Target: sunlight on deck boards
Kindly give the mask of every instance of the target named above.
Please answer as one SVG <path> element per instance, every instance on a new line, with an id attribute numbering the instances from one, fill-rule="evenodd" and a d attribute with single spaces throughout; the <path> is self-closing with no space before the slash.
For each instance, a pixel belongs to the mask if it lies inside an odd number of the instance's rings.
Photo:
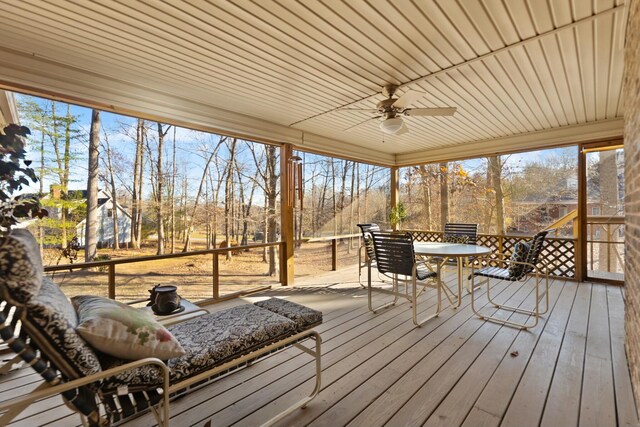
<path id="1" fill-rule="evenodd" d="M 406 301 L 376 314 L 368 312 L 365 290 L 358 285 L 357 268 L 351 267 L 312 278 L 300 279 L 294 288 L 277 287 L 267 292 L 207 307 L 215 310 L 269 296 L 283 297 L 323 311 L 324 323 L 317 329 L 323 339 L 323 389 L 306 409 L 296 411 L 277 425 L 282 426 L 400 426 L 411 425 L 442 426 L 545 426 L 574 425 L 595 426 L 638 425 L 624 349 L 623 288 L 599 284 L 553 281 L 550 293 L 550 313 L 544 315 L 537 327 L 529 331 L 521 331 L 482 321 L 472 314 L 468 294 L 458 310 L 448 309 L 421 328 L 414 328 L 409 305 Z M 312 389 L 313 360 L 296 349 L 287 349 L 173 402 L 171 406 L 172 426 L 201 426 L 210 419 L 215 426 L 254 426 L 269 418 Z M 42 401 L 23 412 L 11 426 L 77 426 L 81 422 L 56 397 Z M 39 378 L 26 368 L 9 373 L 0 384 L 0 401 L 32 389 Z M 497 289 L 498 299 L 529 308 L 533 299 L 532 286 L 517 284 Z M 153 416 L 146 415 L 125 423 L 127 427 L 154 426 Z M 425 314 L 434 309 L 435 296 L 428 293 L 418 308 Z M 523 314 L 504 315 L 520 322 L 527 319 Z M 446 279 L 451 284 L 457 279 L 451 272 Z"/>

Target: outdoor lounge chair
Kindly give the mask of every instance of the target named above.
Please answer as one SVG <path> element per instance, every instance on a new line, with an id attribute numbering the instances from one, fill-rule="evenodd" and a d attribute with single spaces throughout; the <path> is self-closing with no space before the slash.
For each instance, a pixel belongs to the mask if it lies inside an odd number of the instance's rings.
<path id="1" fill-rule="evenodd" d="M 361 229 L 363 242 L 359 249 L 358 254 L 359 266 L 358 264 L 359 282 L 362 287 L 366 287 L 362 284 L 361 277 L 362 268 L 366 268 L 369 262 L 375 262 L 375 252 L 373 247 L 373 243 L 371 235 L 371 231 L 380 231 L 379 225 L 375 223 L 365 223 L 356 225 Z M 364 250 L 364 257 L 363 254 L 363 248 Z"/>
<path id="2" fill-rule="evenodd" d="M 413 244 L 413 239 L 410 233 L 371 231 L 375 254 L 376 266 L 380 274 L 392 280 L 392 290 L 377 287 L 373 288 L 371 281 L 371 262 L 368 263 L 368 304 L 369 310 L 374 312 L 395 305 L 399 298 L 405 298 L 411 302 L 412 308 L 412 318 L 415 326 L 422 326 L 425 322 L 438 315 L 441 310 L 441 299 L 442 285 L 440 281 L 439 266 L 434 272 L 431 264 L 416 260 Z M 417 314 L 418 297 L 429 287 L 437 289 L 437 305 L 435 313 L 418 321 Z M 394 297 L 393 301 L 374 308 L 372 304 L 372 291 L 389 294 Z M 404 293 L 399 290 L 399 283 L 404 284 Z M 408 291 L 411 284 L 411 293 Z M 417 289 L 420 282 L 420 290 Z"/>
<path id="3" fill-rule="evenodd" d="M 35 401 L 61 393 L 66 405 L 80 414 L 83 425 L 102 426 L 118 423 L 140 413 L 151 410 L 160 426 L 169 426 L 170 400 L 270 353 L 293 346 L 315 357 L 316 381 L 312 393 L 264 424 L 270 424 L 308 403 L 320 390 L 321 359 L 321 337 L 312 328 L 322 322 L 322 313 L 294 303 L 274 298 L 252 304 L 241 305 L 202 316 L 167 327 L 187 354 L 164 361 L 154 357 L 131 361 L 107 356 L 93 349 L 76 331 L 77 315 L 74 308 L 56 284 L 43 276 L 38 244 L 30 233 L 19 230 L 0 240 L 0 336 L 13 352 L 41 375 L 44 381 L 30 394 L 1 403 L 0 426 L 4 426 Z M 315 341 L 314 350 L 298 343 L 309 338 Z"/>
<path id="4" fill-rule="evenodd" d="M 544 245 L 545 238 L 550 230 L 546 230 L 536 234 L 530 241 L 517 243 L 509 259 L 503 254 L 494 254 L 498 258 L 489 262 L 499 262 L 499 267 L 488 265 L 478 270 L 472 269 L 472 273 L 469 277 L 471 281 L 471 305 L 473 312 L 482 319 L 522 329 L 528 329 L 536 326 L 540 315 L 547 313 L 549 305 L 548 291 L 549 287 L 549 269 L 544 260 L 539 259 Z M 490 280 L 494 279 L 509 283 L 528 281 L 529 275 L 533 275 L 535 282 L 535 310 L 528 310 L 494 302 L 491 297 L 491 285 Z M 522 323 L 509 321 L 480 313 L 475 307 L 475 280 L 477 276 L 484 277 L 484 281 L 478 285 L 486 283 L 488 300 L 496 308 L 533 316 L 533 321 Z M 540 282 L 544 278 L 544 291 L 540 293 Z M 544 299 L 544 307 L 541 311 L 540 302 Z M 543 263 L 543 268 L 538 267 Z"/>

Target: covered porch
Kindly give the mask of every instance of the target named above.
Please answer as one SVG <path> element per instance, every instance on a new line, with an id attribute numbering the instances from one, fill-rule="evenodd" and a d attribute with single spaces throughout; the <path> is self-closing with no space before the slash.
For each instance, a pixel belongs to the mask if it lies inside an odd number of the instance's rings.
<path id="1" fill-rule="evenodd" d="M 0 9 L 11 18 L 0 46 L 0 124 L 19 120 L 10 92 L 43 97 L 108 112 L 274 146 L 271 176 L 273 201 L 263 216 L 272 215 L 271 236 L 262 243 L 243 245 L 255 264 L 270 256 L 269 272 L 256 275 L 229 269 L 221 280 L 221 257 L 233 249 L 211 247 L 197 252 L 154 255 L 44 268 L 47 273 L 85 268 L 83 280 L 103 267 L 93 286 L 101 296 L 129 301 L 146 297 L 148 283 L 135 276 L 155 281 L 188 257 L 206 257 L 206 270 L 191 297 L 210 312 L 272 296 L 288 299 L 323 312 L 322 390 L 309 406 L 278 422 L 278 426 L 520 426 L 525 425 L 638 426 L 638 368 L 639 298 L 638 180 L 623 180 L 640 169 L 637 153 L 639 99 L 625 102 L 624 95 L 636 91 L 632 78 L 640 62 L 640 1 L 490 2 L 486 1 L 370 2 L 271 2 L 272 10 L 257 2 L 196 2 L 192 1 L 79 3 L 30 0 L 4 3 Z M 376 314 L 369 312 L 354 255 L 360 246 L 354 228 L 342 234 L 306 237 L 297 228 L 305 192 L 304 173 L 298 171 L 300 152 L 344 160 L 343 203 L 349 161 L 380 167 L 389 178 L 377 188 L 384 203 L 380 216 L 385 223 L 390 209 L 407 199 L 404 169 L 470 159 L 527 156 L 534 150 L 568 148 L 574 149 L 576 182 L 563 182 L 577 196 L 543 226 L 571 229 L 568 235 L 551 235 L 544 257 L 553 264 L 549 311 L 535 328 L 523 331 L 482 321 L 472 313 L 467 293 L 458 309 L 448 308 L 421 328 L 413 327 L 408 301 Z M 237 371 L 171 403 L 171 426 L 252 426 L 272 417 L 312 388 L 313 366 L 293 347 Z M 627 151 L 624 174 L 613 171 L 611 212 L 596 211 L 589 201 L 588 153 L 621 150 Z M 79 419 L 56 396 L 32 405 L 9 426 L 79 426 Z M 40 378 L 27 368 L 0 377 L 0 402 L 29 392 Z M 504 224 L 481 233 L 479 243 L 506 254 L 530 232 L 506 231 Z M 300 247 L 310 242 L 325 244 L 331 260 L 330 273 L 301 268 Z M 497 300 L 529 309 L 536 298 L 527 282 L 497 289 Z M 446 205 L 435 228 L 404 227 L 418 240 L 439 240 L 450 211 L 447 189 L 434 209 Z M 423 93 L 412 108 L 390 109 L 380 103 L 414 92 Z M 408 132 L 385 133 L 375 120 L 405 119 Z M 153 426 L 156 421 L 149 413 L 126 423 L 126 427 Z M 419 308 L 426 313 L 435 306 L 435 296 L 428 292 Z M 453 116 L 432 117 L 426 110 L 457 108 Z M 607 254 L 597 262 L 615 264 L 593 274 L 594 264 L 606 246 Z M 335 175 L 333 170 L 333 231 L 337 230 Z M 175 274 L 182 280 L 196 277 L 191 265 Z M 622 84 L 625 67 L 632 77 L 627 91 Z M 354 196 L 355 166 L 351 166 L 351 200 Z M 127 270 L 125 264 L 150 263 L 137 270 Z M 515 313 L 504 320 L 527 321 L 524 315 Z M 458 278 L 450 271 L 445 280 L 452 285 Z M 424 204 L 415 202 L 412 208 L 419 214 Z M 312 252 L 307 263 L 313 265 L 318 253 Z M 622 162 L 614 154 L 613 169 Z M 626 223 L 618 205 L 626 207 Z"/>
<path id="2" fill-rule="evenodd" d="M 482 321 L 472 314 L 468 294 L 458 310 L 449 308 L 422 328 L 414 328 L 407 301 L 375 315 L 366 309 L 366 290 L 359 286 L 357 268 L 352 267 L 299 281 L 294 288 L 277 288 L 237 300 L 205 307 L 214 310 L 270 296 L 285 298 L 324 311 L 324 323 L 317 329 L 323 339 L 323 389 L 310 405 L 279 422 L 278 426 L 384 426 L 514 426 L 605 425 L 638 426 L 638 420 L 624 350 L 624 304 L 622 287 L 612 285 L 553 280 L 550 292 L 550 311 L 535 329 L 523 331 Z M 279 412 L 313 387 L 313 365 L 299 350 L 291 349 L 265 359 L 173 402 L 170 423 L 181 426 L 226 425 L 253 426 Z M 44 400 L 25 411 L 11 426 L 54 425 L 59 426 L 78 426 L 78 418 L 56 398 Z M 1 398 L 6 399 L 30 390 L 38 376 L 23 368 L 8 375 L 0 382 Z M 533 302 L 532 287 L 520 285 L 499 288 L 497 298 L 527 309 Z M 155 419 L 149 414 L 126 423 L 131 427 L 154 426 Z M 433 310 L 436 297 L 427 294 L 419 307 L 422 312 Z M 449 283 L 456 282 L 455 272 L 446 275 Z"/>

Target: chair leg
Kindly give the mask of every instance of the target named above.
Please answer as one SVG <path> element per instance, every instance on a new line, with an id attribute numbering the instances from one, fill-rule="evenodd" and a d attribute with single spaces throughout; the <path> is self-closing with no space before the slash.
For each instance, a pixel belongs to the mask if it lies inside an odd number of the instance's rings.
<path id="1" fill-rule="evenodd" d="M 315 351 L 301 345 L 295 345 L 296 347 L 309 354 L 315 357 L 316 379 L 315 385 L 310 395 L 304 398 L 278 414 L 261 425 L 261 427 L 265 427 L 270 426 L 300 408 L 305 408 L 308 404 L 319 392 L 321 388 L 321 375 L 322 371 L 321 364 L 321 338 L 319 334 L 314 331 L 312 337 L 315 341 Z"/>
<path id="2" fill-rule="evenodd" d="M 474 289 L 473 276 L 472 280 L 471 292 L 472 298 L 471 304 L 473 312 L 482 319 L 496 323 L 524 330 L 537 326 L 540 315 L 546 313 L 549 307 L 548 292 L 549 288 L 548 283 L 548 274 L 545 274 L 545 284 L 544 295 L 540 297 L 540 278 L 539 273 L 536 272 L 535 277 L 535 310 L 527 310 L 504 304 L 497 304 L 489 298 L 490 286 L 490 281 L 487 277 L 487 294 L 490 302 L 498 309 L 506 310 L 531 316 L 533 316 L 533 321 L 521 323 L 496 318 L 492 316 L 487 316 L 480 313 L 475 309 L 474 302 Z M 540 312 L 540 302 L 543 297 L 545 300 L 545 307 L 544 311 Z"/>
<path id="3" fill-rule="evenodd" d="M 412 279 L 412 286 L 413 290 L 412 301 L 412 315 L 413 323 L 418 327 L 423 326 L 427 321 L 432 319 L 436 317 L 440 314 L 442 306 L 442 283 L 440 274 L 442 269 L 438 265 L 436 278 L 437 284 L 437 304 L 435 313 L 418 321 L 417 314 L 418 299 L 417 284 L 415 273 Z"/>
<path id="4" fill-rule="evenodd" d="M 393 291 L 383 290 L 376 289 L 376 292 L 382 292 L 380 293 L 391 294 L 395 296 L 393 301 L 374 308 L 372 302 L 372 295 L 373 287 L 372 289 L 371 270 L 371 265 L 370 260 L 367 264 L 368 274 L 368 284 L 367 288 L 368 300 L 368 306 L 369 310 L 375 313 L 379 310 L 393 306 L 397 303 L 398 299 L 398 288 L 397 280 L 393 280 Z"/>

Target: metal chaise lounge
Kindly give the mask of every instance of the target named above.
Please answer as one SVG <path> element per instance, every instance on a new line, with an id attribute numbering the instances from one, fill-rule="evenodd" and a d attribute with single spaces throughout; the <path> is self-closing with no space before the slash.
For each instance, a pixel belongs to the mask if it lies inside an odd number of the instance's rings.
<path id="1" fill-rule="evenodd" d="M 268 354 L 293 346 L 315 358 L 316 382 L 311 394 L 263 424 L 269 425 L 308 403 L 320 391 L 321 361 L 321 337 L 312 328 L 322 323 L 322 313 L 294 303 L 274 298 L 252 304 L 245 304 L 198 317 L 166 327 L 185 350 L 185 355 L 163 361 L 156 357 L 149 357 L 138 360 L 123 360 L 102 354 L 90 346 L 76 331 L 78 319 L 74 308 L 56 284 L 43 276 L 38 244 L 30 233 L 18 229 L 0 240 L 0 337 L 16 355 L 39 373 L 44 381 L 30 394 L 0 403 L 0 426 L 4 426 L 30 405 L 40 399 L 61 394 L 66 405 L 80 414 L 83 425 L 104 426 L 119 423 L 143 412 L 152 411 L 159 426 L 169 426 L 170 400 L 205 385 L 214 379 L 247 365 Z M 299 344 L 308 338 L 315 342 L 312 348 Z"/>

